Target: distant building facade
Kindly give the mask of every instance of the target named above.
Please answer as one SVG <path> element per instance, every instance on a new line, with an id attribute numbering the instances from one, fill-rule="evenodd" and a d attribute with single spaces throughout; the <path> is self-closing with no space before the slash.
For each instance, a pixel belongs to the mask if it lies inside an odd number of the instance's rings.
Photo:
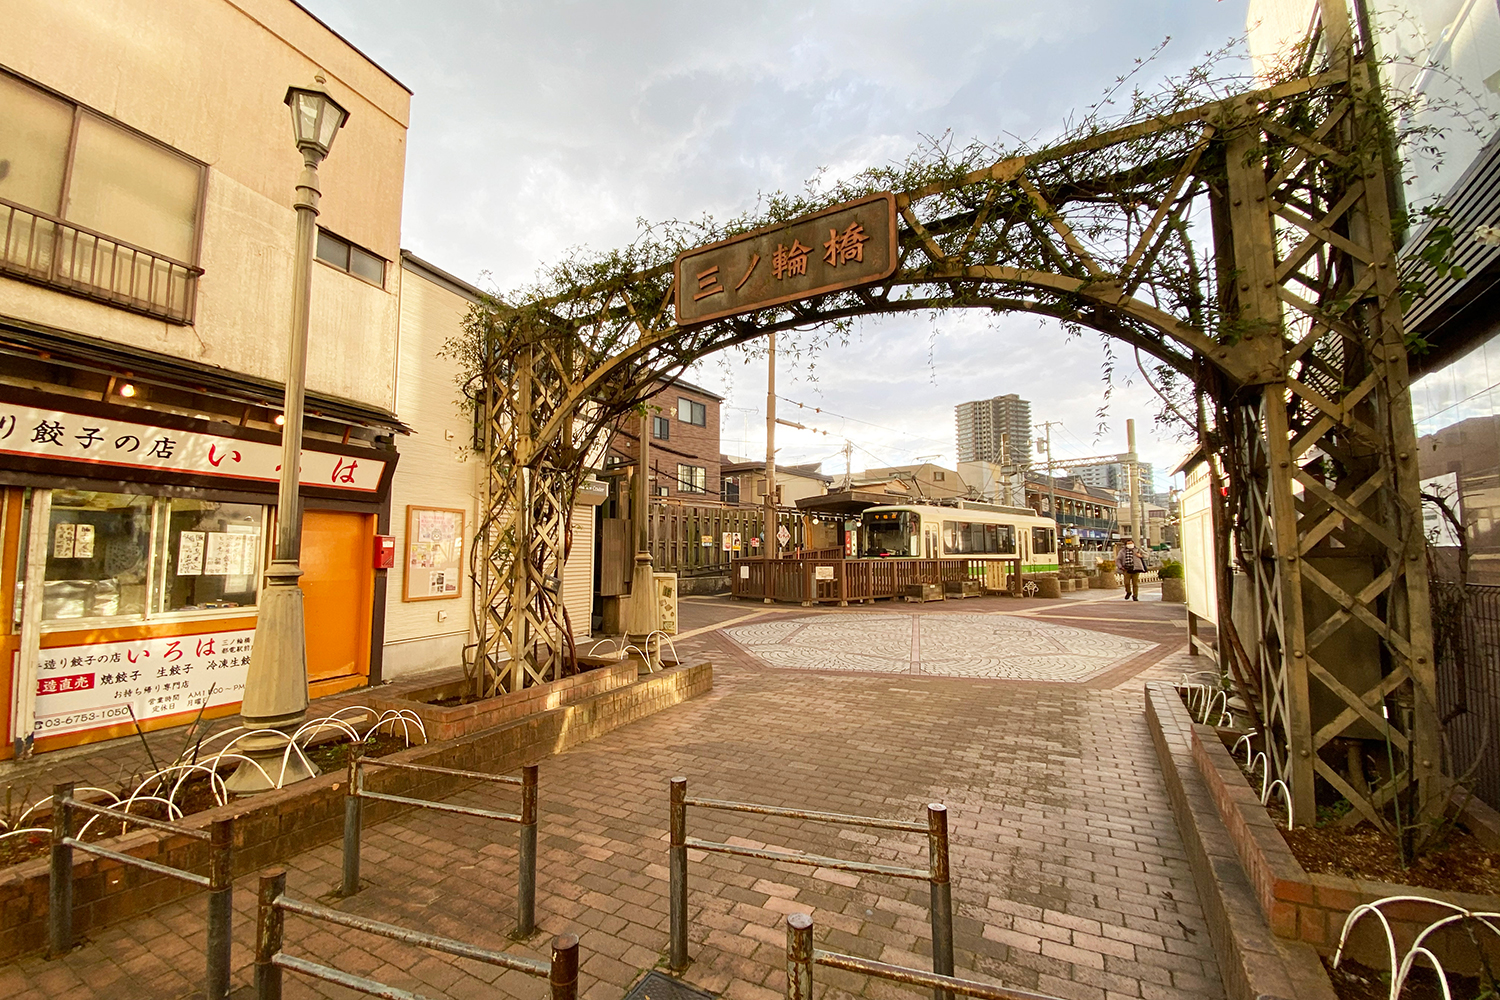
<path id="1" fill-rule="evenodd" d="M 622 418 L 618 424 L 606 458 L 606 471 L 623 469 L 636 463 L 639 453 L 639 441 L 643 425 L 649 435 L 650 492 L 653 497 L 679 497 L 685 500 L 718 500 L 721 493 L 720 412 L 723 397 L 681 380 L 674 379 L 657 388 L 646 402 L 644 415 Z"/>
<path id="2" fill-rule="evenodd" d="M 1109 462 L 1069 468 L 1069 474 L 1090 486 L 1127 493 L 1129 489 L 1127 466 L 1123 461 Z M 1153 471 L 1151 463 L 1137 462 L 1136 467 L 1139 471 L 1140 489 L 1142 494 L 1151 494 L 1153 490 Z"/>
<path id="3" fill-rule="evenodd" d="M 965 402 L 955 407 L 958 462 L 989 462 L 1011 466 L 1024 466 L 1031 462 L 1031 433 L 1032 429 L 1030 403 L 1014 393 L 988 399 Z"/>

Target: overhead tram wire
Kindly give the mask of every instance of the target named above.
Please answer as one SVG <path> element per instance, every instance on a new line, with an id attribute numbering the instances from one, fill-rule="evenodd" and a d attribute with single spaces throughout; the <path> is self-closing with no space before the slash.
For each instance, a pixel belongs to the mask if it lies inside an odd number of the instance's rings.
<path id="1" fill-rule="evenodd" d="M 948 439 L 918 435 L 857 418 L 850 417 L 821 407 L 816 407 L 778 395 L 778 399 L 803 409 L 811 409 L 816 413 L 854 422 L 899 435 L 921 441 L 940 442 L 946 444 Z"/>

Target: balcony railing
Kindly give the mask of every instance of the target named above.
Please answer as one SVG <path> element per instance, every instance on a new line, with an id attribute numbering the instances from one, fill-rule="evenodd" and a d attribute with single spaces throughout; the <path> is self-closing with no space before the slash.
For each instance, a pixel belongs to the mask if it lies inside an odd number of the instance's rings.
<path id="1" fill-rule="evenodd" d="M 1057 519 L 1060 524 L 1074 526 L 1099 529 L 1110 529 L 1116 522 L 1107 519 L 1071 514 L 1059 514 Z"/>
<path id="2" fill-rule="evenodd" d="M 197 281 L 202 269 L 0 199 L 0 274 L 52 288 L 179 324 L 191 323 L 195 306 Z"/>

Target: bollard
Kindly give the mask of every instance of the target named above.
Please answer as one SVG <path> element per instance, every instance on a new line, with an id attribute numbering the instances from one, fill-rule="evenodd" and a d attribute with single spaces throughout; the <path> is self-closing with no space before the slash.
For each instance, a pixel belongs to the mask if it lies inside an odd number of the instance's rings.
<path id="1" fill-rule="evenodd" d="M 207 913 L 207 939 L 205 993 L 208 1000 L 226 1000 L 230 990 L 232 933 L 232 892 L 233 882 L 232 865 L 233 819 L 222 819 L 214 822 L 211 827 L 209 889 Z"/>
<path id="2" fill-rule="evenodd" d="M 49 958 L 57 958 L 71 950 L 73 943 L 73 868 L 72 847 L 63 842 L 71 836 L 71 801 L 76 783 L 69 781 L 54 785 L 51 844 L 51 861 L 49 887 Z"/>
<path id="3" fill-rule="evenodd" d="M 786 917 L 787 937 L 786 1000 L 812 1000 L 813 939 L 812 934 L 813 921 L 808 913 L 792 913 Z"/>
<path id="4" fill-rule="evenodd" d="M 930 868 L 930 913 L 933 947 L 933 971 L 941 975 L 954 976 L 954 946 L 949 857 L 947 808 L 944 804 L 930 803 L 928 807 L 928 825 Z M 934 1000 L 952 1000 L 952 994 L 947 990 L 934 989 Z"/>
<path id="5" fill-rule="evenodd" d="M 552 942 L 551 961 L 548 979 L 549 983 L 551 1000 L 576 1000 L 579 962 L 579 939 L 576 934 L 565 933 L 555 937 Z"/>
<path id="6" fill-rule="evenodd" d="M 687 943 L 687 877 L 686 828 L 686 777 L 673 777 L 670 782 L 669 911 L 669 932 L 670 936 L 669 969 L 679 972 L 685 970 L 688 964 Z"/>
<path id="7" fill-rule="evenodd" d="M 535 932 L 535 907 L 538 807 L 538 765 L 525 765 L 522 770 L 521 810 L 517 899 L 517 925 L 515 935 L 518 939 L 525 939 Z"/>
<path id="8" fill-rule="evenodd" d="M 254 962 L 254 983 L 256 1000 L 282 1000 L 282 970 L 272 962 L 282 948 L 284 915 L 274 903 L 285 891 L 286 873 L 284 869 L 276 868 L 262 871 L 259 883 L 255 957 Z"/>
<path id="9" fill-rule="evenodd" d="M 362 823 L 362 772 L 360 765 L 364 744 L 358 741 L 352 744 L 348 761 L 343 843 L 343 869 L 340 896 L 348 897 L 358 893 L 360 876 L 360 842 Z"/>

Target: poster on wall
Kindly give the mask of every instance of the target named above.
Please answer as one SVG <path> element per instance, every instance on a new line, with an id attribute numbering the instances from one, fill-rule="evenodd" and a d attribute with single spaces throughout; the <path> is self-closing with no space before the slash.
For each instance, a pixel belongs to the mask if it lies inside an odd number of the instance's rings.
<path id="1" fill-rule="evenodd" d="M 243 698 L 254 628 L 41 649 L 38 654 L 34 736 L 41 738 L 130 723 L 132 710 L 137 721 L 197 711 L 207 703 L 210 707 L 238 703 Z"/>
<path id="2" fill-rule="evenodd" d="M 405 569 L 403 576 L 403 601 L 418 601 L 456 598 L 460 596 L 465 511 L 456 509 L 407 506 Z"/>

